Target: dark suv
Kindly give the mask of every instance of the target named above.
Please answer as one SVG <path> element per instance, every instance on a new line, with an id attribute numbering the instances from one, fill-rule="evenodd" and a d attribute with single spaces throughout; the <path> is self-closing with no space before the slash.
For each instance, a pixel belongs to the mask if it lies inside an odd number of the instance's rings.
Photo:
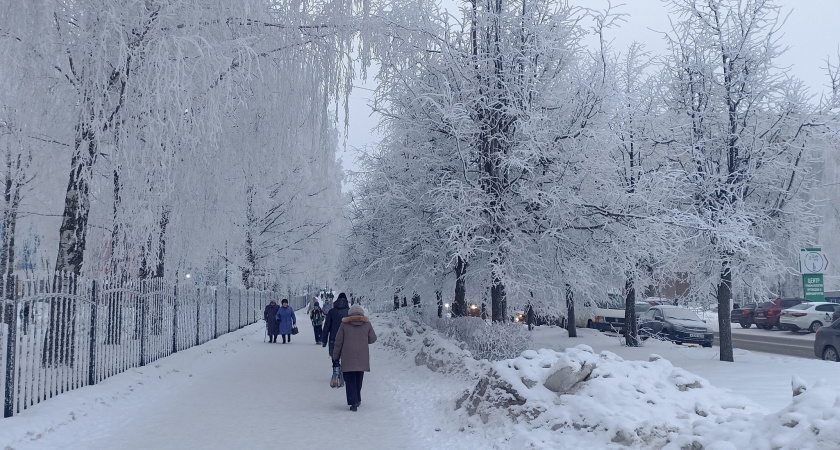
<path id="1" fill-rule="evenodd" d="M 758 305 L 755 303 L 748 303 L 742 307 L 736 308 L 731 311 L 731 323 L 739 323 L 742 328 L 750 328 L 754 321 L 755 311 Z"/>
<path id="2" fill-rule="evenodd" d="M 808 300 L 801 298 L 786 298 L 782 299 L 777 299 L 760 304 L 755 310 L 754 323 L 758 326 L 770 331 L 774 327 L 779 327 L 779 321 L 781 310 L 786 309 L 801 303 L 808 302 Z"/>

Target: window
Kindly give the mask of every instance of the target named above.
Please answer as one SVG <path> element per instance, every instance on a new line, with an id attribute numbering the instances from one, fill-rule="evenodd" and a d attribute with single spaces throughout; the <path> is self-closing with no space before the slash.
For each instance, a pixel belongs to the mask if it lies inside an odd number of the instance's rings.
<path id="1" fill-rule="evenodd" d="M 667 317 L 680 320 L 685 320 L 700 321 L 700 318 L 692 311 L 688 309 L 684 308 L 670 308 L 665 311 L 667 316 Z"/>
<path id="2" fill-rule="evenodd" d="M 835 305 L 831 304 L 826 304 L 824 305 L 819 305 L 815 307 L 816 311 L 823 312 L 834 312 L 835 308 Z"/>
<path id="3" fill-rule="evenodd" d="M 799 300 L 785 300 L 781 302 L 781 307 L 784 308 L 789 308 L 795 305 L 803 303 Z"/>

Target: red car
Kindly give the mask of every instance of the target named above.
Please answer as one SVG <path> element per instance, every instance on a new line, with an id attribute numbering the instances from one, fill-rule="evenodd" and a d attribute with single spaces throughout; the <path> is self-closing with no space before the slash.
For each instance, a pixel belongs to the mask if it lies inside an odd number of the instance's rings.
<path id="1" fill-rule="evenodd" d="M 782 299 L 777 299 L 760 304 L 755 310 L 754 323 L 759 327 L 770 330 L 774 327 L 779 327 L 779 321 L 781 310 L 786 309 L 801 303 L 808 302 L 808 300 L 803 298 L 786 298 Z"/>

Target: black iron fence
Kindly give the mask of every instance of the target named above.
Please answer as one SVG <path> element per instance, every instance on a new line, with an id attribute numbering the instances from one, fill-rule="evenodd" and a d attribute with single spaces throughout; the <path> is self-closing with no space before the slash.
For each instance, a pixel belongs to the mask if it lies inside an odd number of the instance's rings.
<path id="1" fill-rule="evenodd" d="M 141 366 L 176 352 L 205 342 L 262 319 L 264 306 L 272 300 L 279 302 L 280 297 L 274 292 L 210 286 L 199 286 L 191 282 L 160 279 L 137 280 L 87 279 L 66 275 L 51 278 L 31 279 L 8 278 L 3 280 L 0 295 L 0 368 L 5 368 L 0 375 L 0 384 L 4 391 L 4 417 L 10 417 L 33 405 L 64 392 L 92 384 L 131 368 Z"/>

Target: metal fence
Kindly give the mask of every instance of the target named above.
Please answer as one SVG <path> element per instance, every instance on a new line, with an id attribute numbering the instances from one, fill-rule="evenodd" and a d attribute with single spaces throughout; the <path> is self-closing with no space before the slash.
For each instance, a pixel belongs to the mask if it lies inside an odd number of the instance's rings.
<path id="1" fill-rule="evenodd" d="M 133 367 L 141 366 L 176 352 L 205 342 L 262 319 L 264 306 L 272 300 L 279 301 L 279 295 L 273 292 L 210 286 L 199 286 L 189 282 L 160 279 L 136 280 L 92 280 L 68 276 L 57 276 L 52 278 L 32 279 L 7 278 L 2 280 L 0 292 L 0 368 L 5 368 L 0 375 L 0 384 L 4 391 L 4 417 L 10 417 L 31 406 L 61 393 L 98 382 Z"/>

